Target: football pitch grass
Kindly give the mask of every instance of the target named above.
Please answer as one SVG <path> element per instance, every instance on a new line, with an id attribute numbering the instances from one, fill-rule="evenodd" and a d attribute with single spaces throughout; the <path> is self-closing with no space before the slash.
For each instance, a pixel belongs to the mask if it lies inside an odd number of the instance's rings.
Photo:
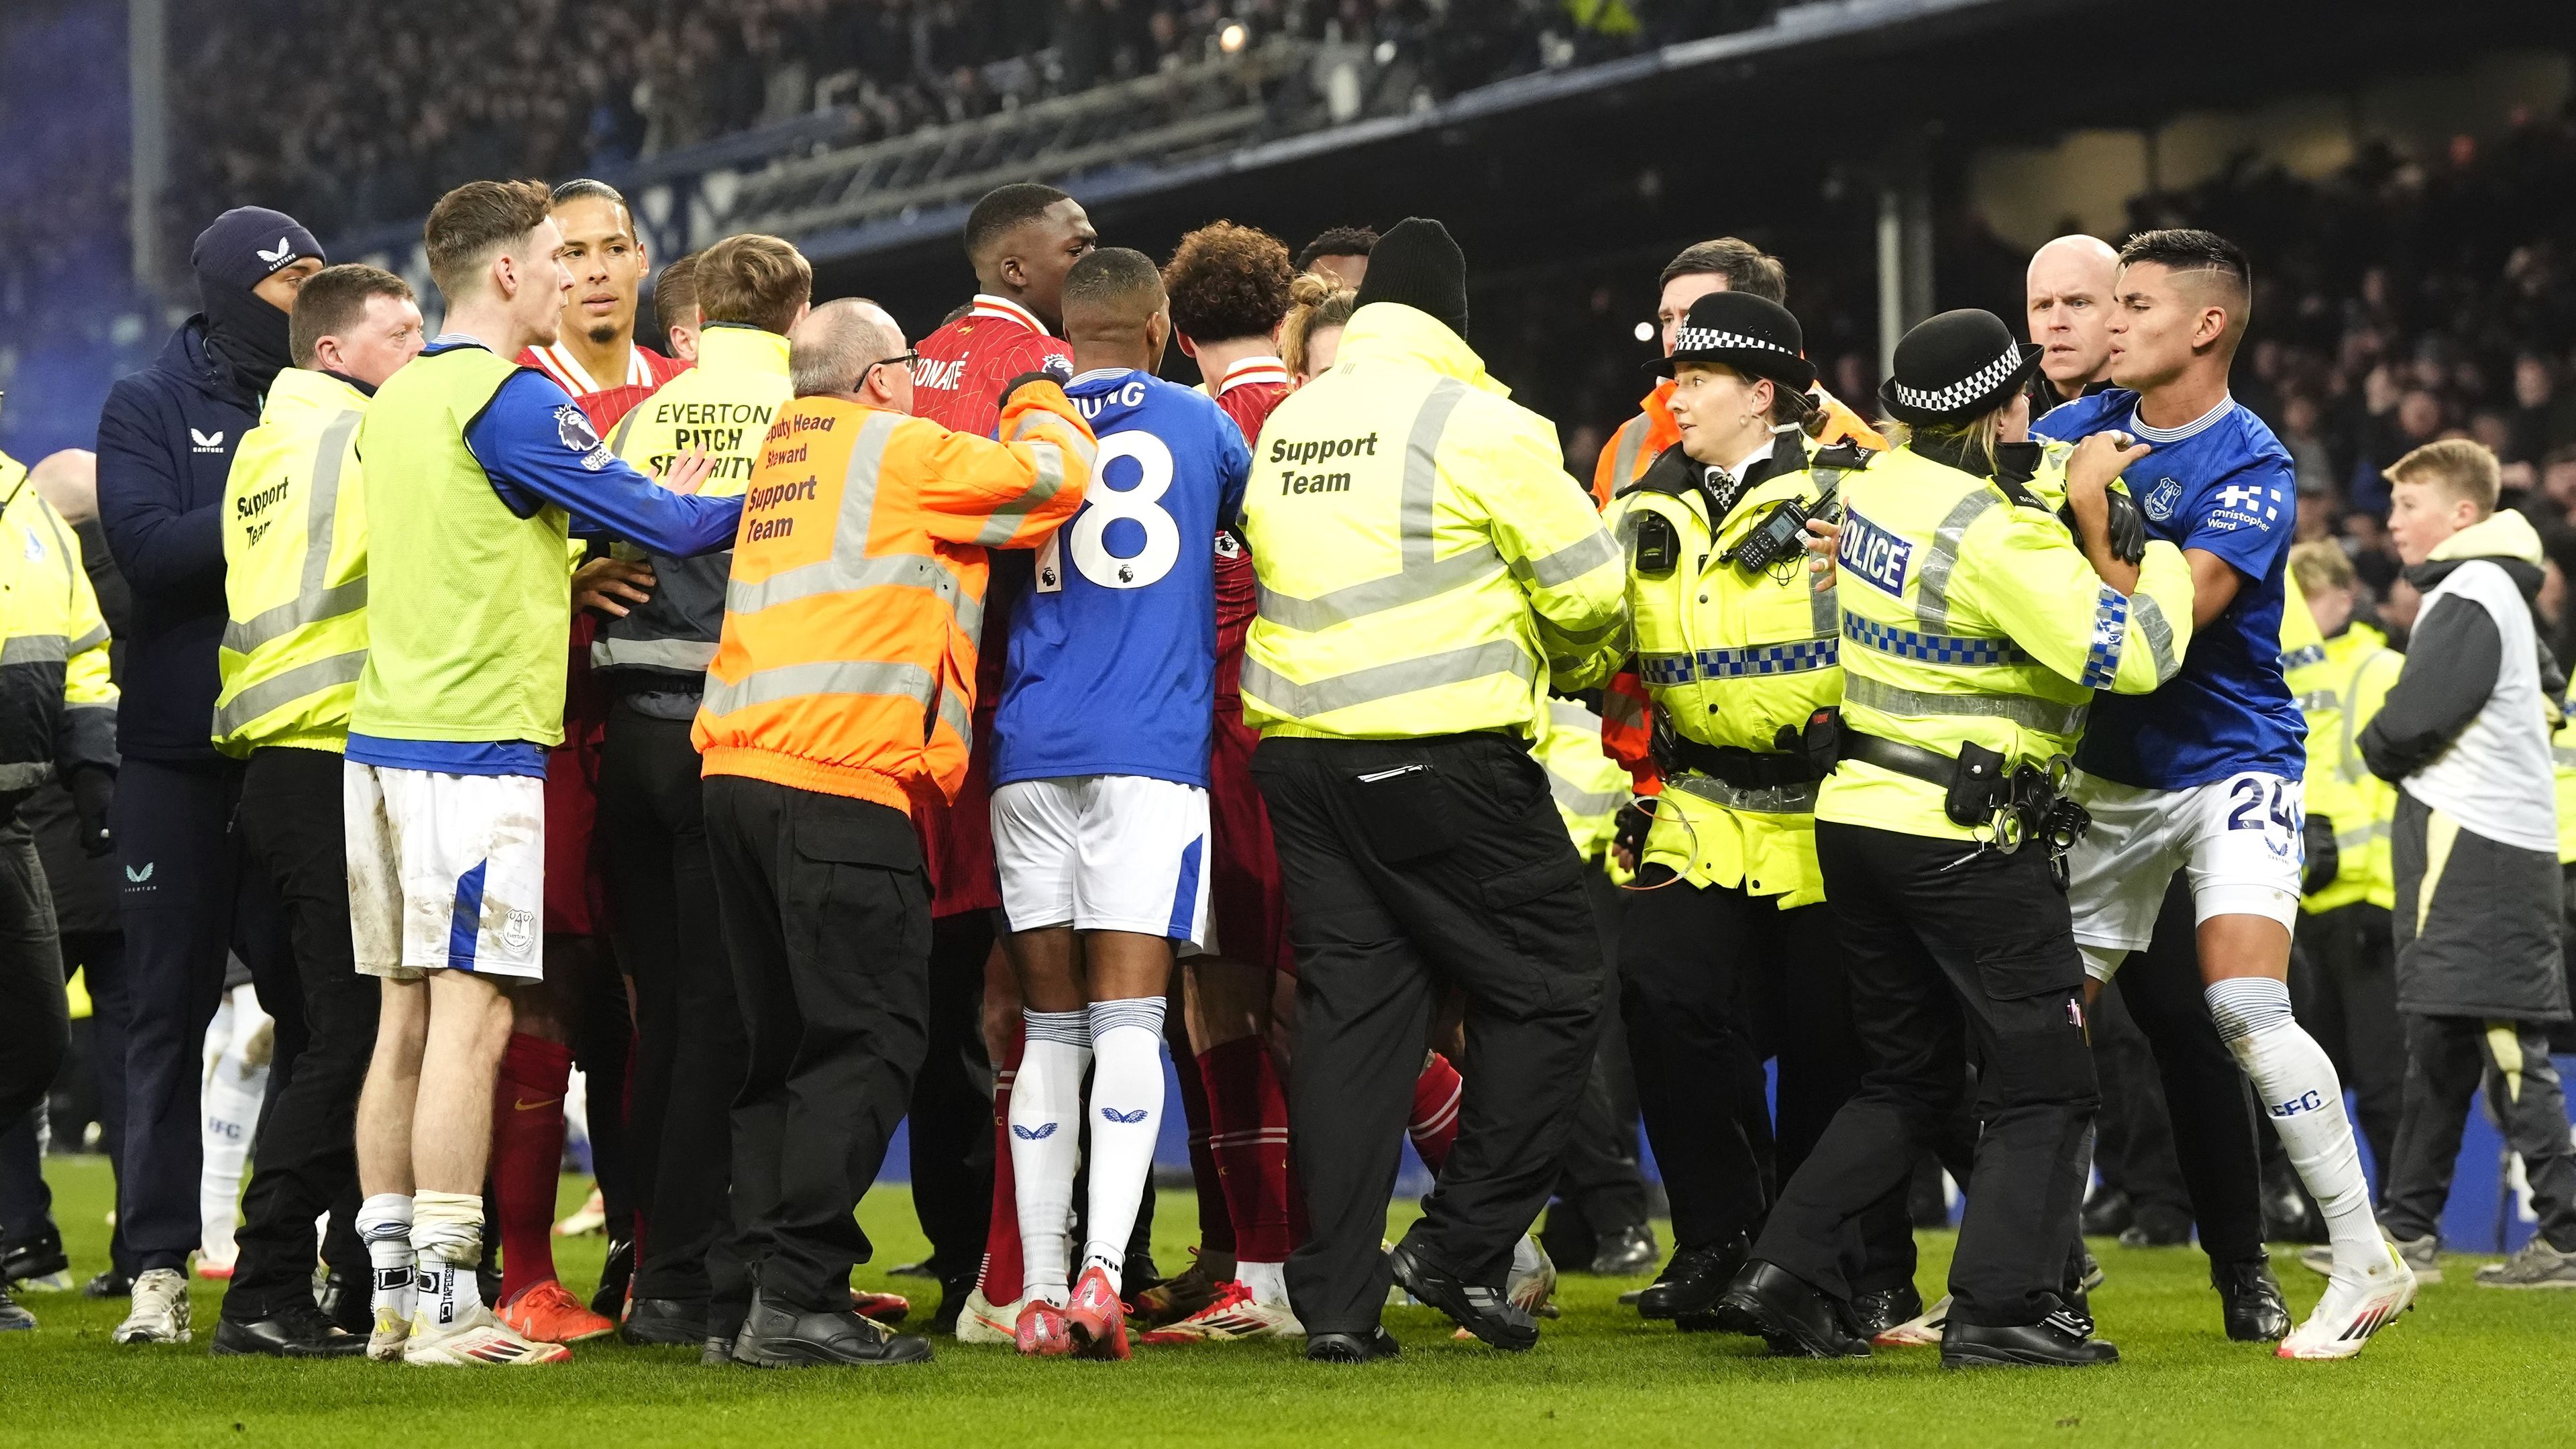
<path id="1" fill-rule="evenodd" d="M 1354 1369 L 1307 1365 L 1290 1342 L 1139 1351 L 1133 1363 L 1021 1362 L 1006 1348 L 965 1348 L 941 1339 L 927 1367 L 772 1372 L 697 1366 L 694 1352 L 583 1344 L 565 1367 L 436 1371 L 354 1361 L 299 1363 L 207 1356 L 221 1285 L 198 1283 L 192 1345 L 120 1348 L 107 1341 L 123 1303 L 32 1293 L 39 1331 L 0 1335 L 0 1444 L 499 1445 L 575 1449 L 714 1444 L 1209 1446 L 1664 1444 L 1976 1445 L 2014 1443 L 2443 1445 L 2490 1438 L 2502 1425 L 2556 1422 L 2576 1365 L 2576 1292 L 2504 1292 L 2471 1285 L 2472 1257 L 2448 1258 L 2450 1277 L 2354 1362 L 2299 1365 L 2224 1339 L 2197 1248 L 2128 1250 L 2097 1242 L 2109 1278 L 2094 1306 L 2125 1362 L 2105 1370 L 1942 1373 L 1934 1349 L 1883 1350 L 1866 1363 L 1770 1361 L 1755 1341 L 1648 1326 L 1614 1300 L 1637 1281 L 1567 1278 L 1536 1350 L 1517 1356 L 1451 1340 L 1449 1324 L 1431 1309 L 1390 1308 L 1385 1319 L 1406 1347 L 1401 1361 Z M 104 1266 L 109 1176 L 96 1158 L 51 1160 L 57 1212 L 80 1276 Z M 873 1192 L 859 1214 L 879 1248 L 860 1283 L 913 1295 L 917 1323 L 934 1307 L 935 1287 L 881 1271 L 924 1250 L 905 1191 Z M 1165 1194 L 1157 1215 L 1157 1258 L 1168 1272 L 1186 1263 L 1195 1209 L 1187 1195 Z M 564 1279 L 585 1297 L 596 1279 L 602 1241 L 557 1240 Z M 2294 1312 L 2305 1313 L 2323 1282 L 2275 1251 Z M 1926 1233 L 1920 1284 L 1936 1293 L 1951 1240 Z M 587 1183 L 566 1179 L 562 1205 L 575 1206 Z"/>

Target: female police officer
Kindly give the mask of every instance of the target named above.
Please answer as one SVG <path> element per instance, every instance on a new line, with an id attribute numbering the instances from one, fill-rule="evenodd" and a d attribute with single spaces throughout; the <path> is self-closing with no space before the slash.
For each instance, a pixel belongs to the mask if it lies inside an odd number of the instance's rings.
<path id="1" fill-rule="evenodd" d="M 1860 1087 L 1787 1187 L 1724 1304 L 1752 1320 L 1778 1351 L 1837 1357 L 1868 1353 L 1851 1328 L 1841 1250 L 1844 1225 L 1906 1177 L 1915 1152 L 1959 1106 L 1969 1059 L 1979 1063 L 1982 1130 L 1950 1282 L 1954 1303 L 1942 1336 L 1944 1366 L 2115 1362 L 2117 1354 L 2056 1291 L 2074 1238 L 2097 1088 L 2082 1025 L 2083 978 L 2055 854 L 2082 825 L 2053 798 L 2094 689 L 2147 693 L 2173 674 L 2189 636 L 2191 580 L 2179 551 L 2162 544 L 2116 549 L 2108 483 L 2143 450 L 2112 434 L 2089 439 L 2066 460 L 2062 482 L 2074 535 L 2031 486 L 2040 464 L 2020 386 L 2039 359 L 1989 313 L 1962 310 L 1930 319 L 1903 338 L 1881 403 L 1915 430 L 1909 443 L 1848 480 L 1837 555 L 1845 680 L 1839 763 L 1818 794 L 1817 853 L 1850 971 L 1851 1012 L 1868 1063 Z"/>
<path id="2" fill-rule="evenodd" d="M 1809 589 L 1801 524 L 1871 457 L 1846 445 L 1811 454 L 1801 429 L 1814 376 L 1795 317 L 1776 303 L 1748 292 L 1720 291 L 1697 300 L 1657 369 L 1676 378 L 1669 405 L 1681 438 L 1610 504 L 1609 519 L 1625 550 L 1639 674 L 1654 702 L 1653 757 L 1663 780 L 1621 937 L 1622 1004 L 1644 1121 L 1670 1197 L 1676 1249 L 1662 1275 L 1637 1301 L 1642 1315 L 1704 1328 L 1775 1196 L 1771 1184 L 1795 1171 L 1859 1081 L 1862 1062 L 1844 999 L 1844 969 L 1816 862 L 1812 808 L 1826 765 L 1805 749 L 1804 730 L 1842 697 L 1834 594 Z M 1913 1245 L 1901 1193 L 1892 1189 L 1862 1220 L 1867 1256 L 1851 1277 L 1864 1330 L 1875 1331 L 1915 1316 Z M 1777 1150 L 1763 1091 L 1762 1057 L 1779 1055 Z"/>

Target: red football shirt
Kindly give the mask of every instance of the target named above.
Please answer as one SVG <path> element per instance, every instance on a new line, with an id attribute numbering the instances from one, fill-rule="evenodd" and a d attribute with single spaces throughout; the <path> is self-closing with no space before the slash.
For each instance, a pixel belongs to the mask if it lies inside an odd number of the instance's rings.
<path id="1" fill-rule="evenodd" d="M 643 387 L 647 392 L 693 366 L 665 356 L 637 342 L 631 349 L 626 375 L 622 377 L 593 379 L 567 346 L 560 341 L 541 348 L 532 346 L 523 350 L 515 360 L 521 365 L 543 370 L 575 398 L 625 387 Z"/>
<path id="2" fill-rule="evenodd" d="M 1245 637 L 1258 605 L 1254 563 L 1233 531 L 1222 530 L 1216 542 L 1215 593 L 1217 628 L 1216 692 L 1222 701 L 1236 698 Z M 1240 428 L 1248 446 L 1256 446 L 1263 423 L 1292 387 L 1283 363 L 1275 357 L 1251 357 L 1236 362 L 1217 383 L 1214 401 Z"/>
<path id="3" fill-rule="evenodd" d="M 987 757 L 1007 651 L 1010 605 L 1019 591 L 1022 571 L 998 556 L 988 582 L 968 771 L 955 801 L 921 801 L 914 812 L 933 879 L 933 917 L 1001 906 L 991 835 Z M 1070 377 L 1070 351 L 1025 308 L 1007 298 L 977 293 L 969 313 L 919 340 L 913 371 L 914 413 L 954 431 L 989 437 L 997 426 L 1001 388 L 1012 378 L 1056 364 L 1060 375 Z"/>

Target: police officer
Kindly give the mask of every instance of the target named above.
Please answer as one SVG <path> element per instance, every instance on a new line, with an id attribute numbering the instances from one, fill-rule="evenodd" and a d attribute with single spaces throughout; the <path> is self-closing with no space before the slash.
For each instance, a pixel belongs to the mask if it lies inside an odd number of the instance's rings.
<path id="1" fill-rule="evenodd" d="M 1795 1171 L 1858 1082 L 1862 1065 L 1844 997 L 1844 971 L 1815 858 L 1812 807 L 1828 760 L 1807 750 L 1807 727 L 1841 701 L 1835 592 L 1810 588 L 1802 527 L 1873 455 L 1844 444 L 1812 454 L 1802 428 L 1814 375 L 1796 319 L 1774 300 L 1732 289 L 1699 298 L 1654 370 L 1673 375 L 1669 404 L 1680 438 L 1610 505 L 1610 523 L 1626 550 L 1639 675 L 1653 697 L 1653 754 L 1663 780 L 1621 940 L 1622 1004 L 1646 1127 L 1671 1200 L 1676 1252 L 1636 1305 L 1643 1316 L 1701 1328 L 1743 1262 L 1779 1179 Z M 1869 1261 L 1853 1279 L 1864 1327 L 1874 1332 L 1915 1317 L 1912 1238 L 1901 1194 L 1893 1191 L 1865 1217 Z M 1762 1059 L 1779 1054 L 1777 1147 L 1762 1087 Z"/>
<path id="2" fill-rule="evenodd" d="M 2191 575 L 2178 549 L 2155 543 L 2116 549 L 2108 483 L 2142 450 L 2111 434 L 2086 441 L 2065 463 L 2066 522 L 2033 489 L 2040 464 L 2021 387 L 2040 358 L 1989 313 L 1961 310 L 1930 319 L 1903 338 L 1881 403 L 1914 430 L 1909 443 L 1847 480 L 1837 556 L 1844 687 L 1839 762 L 1817 795 L 1817 856 L 1850 971 L 1851 1010 L 1867 1063 L 1861 1086 L 1787 1185 L 1725 1302 L 1785 1353 L 1864 1357 L 1841 1255 L 1847 1225 L 1907 1177 L 1915 1153 L 1959 1107 L 1970 1059 L 1979 1064 L 1982 1135 L 1949 1284 L 1954 1300 L 1942 1335 L 1944 1365 L 2102 1363 L 2118 1355 L 2057 1292 L 2075 1236 L 2097 1087 L 2083 1029 L 2083 976 L 2056 858 L 2081 823 L 2054 798 L 2094 689 L 2147 693 L 2176 672 L 2190 633 Z M 2138 545 L 2142 528 L 2122 527 L 2120 543 Z"/>
<path id="3" fill-rule="evenodd" d="M 1396 1351 L 1378 1321 L 1390 1276 L 1497 1347 L 1531 1347 L 1537 1325 L 1503 1293 L 1511 1252 L 1544 1203 L 1594 1045 L 1604 968 L 1577 856 L 1528 744 L 1547 716 L 1547 691 L 1597 684 L 1626 650 L 1626 614 L 1618 549 L 1564 466 L 1553 427 L 1507 399 L 1469 344 L 1464 256 L 1437 221 L 1408 218 L 1379 241 L 1333 369 L 1283 401 L 1262 429 L 1242 519 L 1260 587 L 1240 682 L 1246 721 L 1264 732 L 1252 768 L 1269 808 L 1293 916 L 1300 970 L 1290 1141 L 1314 1227 L 1287 1267 L 1289 1293 L 1315 1360 L 1361 1363 Z M 1464 990 L 1469 1067 L 1457 1143 L 1421 1219 L 1390 1256 L 1379 1251 L 1411 1090 L 1436 994 L 1449 984 Z"/>
<path id="4" fill-rule="evenodd" d="M 221 645 L 212 743 L 228 757 L 247 760 L 236 819 L 249 865 L 284 901 L 301 998 L 275 1002 L 282 1030 L 308 1043 L 265 1111 L 238 1239 L 241 1251 L 214 1337 L 214 1353 L 301 1357 L 349 1356 L 364 1351 L 366 1254 L 352 1227 L 359 1204 L 352 1120 L 375 1041 L 379 988 L 355 969 L 341 800 L 348 716 L 366 656 L 368 542 L 356 436 L 374 390 L 424 347 L 423 320 L 410 285 L 375 266 L 340 265 L 307 279 L 291 324 L 290 365 L 271 383 L 258 425 L 239 440 L 221 508 L 228 621 Z M 317 1310 L 311 1284 L 317 1215 L 335 1216 L 328 1257 L 343 1280 L 338 1325 Z"/>

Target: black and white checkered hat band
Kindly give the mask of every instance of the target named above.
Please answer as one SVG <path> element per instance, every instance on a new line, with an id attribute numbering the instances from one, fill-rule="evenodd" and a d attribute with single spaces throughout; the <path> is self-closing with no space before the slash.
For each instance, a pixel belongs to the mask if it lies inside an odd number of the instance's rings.
<path id="1" fill-rule="evenodd" d="M 1798 356 L 1793 350 L 1770 341 L 1726 330 L 1683 326 L 1676 331 L 1673 351 L 1676 355 L 1751 350 L 1772 352 L 1793 357 Z"/>
<path id="2" fill-rule="evenodd" d="M 2003 384 L 2021 364 L 2022 356 L 2019 346 L 2009 345 L 2001 355 L 1965 378 L 1935 390 L 1915 389 L 1898 380 L 1892 384 L 1896 398 L 1908 407 L 1934 413 L 1955 412 L 1982 398 Z"/>

